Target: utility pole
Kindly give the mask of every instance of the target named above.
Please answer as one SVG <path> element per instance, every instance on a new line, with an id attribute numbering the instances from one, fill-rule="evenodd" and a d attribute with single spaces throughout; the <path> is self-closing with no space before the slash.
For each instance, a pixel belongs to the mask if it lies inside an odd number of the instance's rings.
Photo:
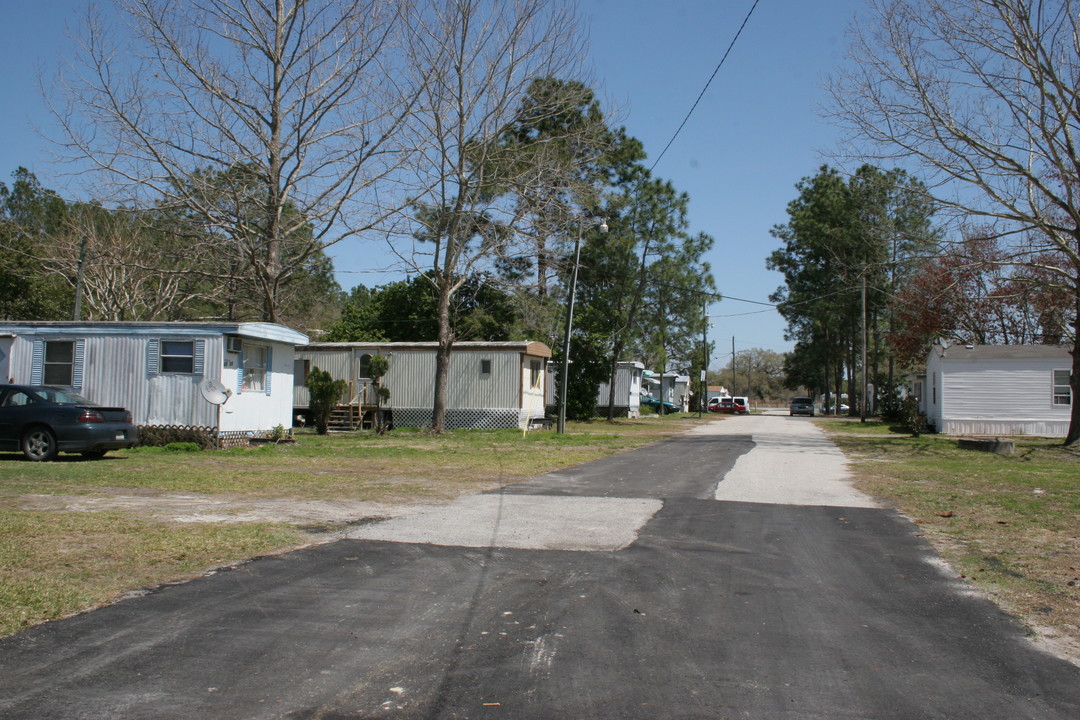
<path id="1" fill-rule="evenodd" d="M 87 250 L 88 238 L 84 235 L 81 240 L 80 245 L 80 250 L 77 265 L 77 270 L 75 288 L 75 296 L 73 314 L 73 320 L 77 321 L 81 320 L 81 307 L 84 272 L 84 266 Z"/>
<path id="2" fill-rule="evenodd" d="M 700 394 L 698 398 L 698 418 L 700 419 L 702 415 L 702 411 L 707 401 L 707 372 L 709 357 L 707 338 L 708 321 L 707 308 L 707 300 L 703 300 L 702 350 L 703 354 L 703 363 L 700 375 Z"/>
<path id="3" fill-rule="evenodd" d="M 867 335 L 866 274 L 865 269 L 862 275 L 861 294 L 861 346 L 862 344 L 861 361 L 862 365 L 861 372 L 861 384 L 860 421 L 865 424 L 867 417 L 867 406 L 868 402 L 867 391 L 868 384 L 867 379 L 867 344 L 868 340 Z"/>
<path id="4" fill-rule="evenodd" d="M 735 396 L 736 392 L 736 362 L 735 339 L 733 335 L 732 340 L 732 358 L 731 362 L 732 374 L 732 387 L 730 391 L 730 396 Z"/>

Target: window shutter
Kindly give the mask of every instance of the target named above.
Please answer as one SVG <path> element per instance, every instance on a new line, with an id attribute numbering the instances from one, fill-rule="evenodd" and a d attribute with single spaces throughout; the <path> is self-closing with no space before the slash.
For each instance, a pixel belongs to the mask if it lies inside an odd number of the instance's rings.
<path id="1" fill-rule="evenodd" d="M 41 385 L 43 381 L 45 340 L 38 338 L 33 339 L 30 385 Z"/>
<path id="2" fill-rule="evenodd" d="M 148 341 L 147 350 L 147 359 L 146 372 L 149 377 L 156 376 L 159 372 L 160 344 L 160 340 L 155 338 Z"/>
<path id="3" fill-rule="evenodd" d="M 244 357 L 242 349 L 237 356 L 237 379 L 236 394 L 240 394 L 243 392 L 244 376 Z"/>
<path id="4" fill-rule="evenodd" d="M 85 338 L 80 338 L 75 340 L 74 345 L 74 353 L 72 373 L 72 386 L 75 391 L 80 392 L 83 388 L 85 357 Z"/>
<path id="5" fill-rule="evenodd" d="M 197 376 L 203 376 L 205 367 L 205 340 L 194 340 L 194 362 L 193 373 Z"/>
<path id="6" fill-rule="evenodd" d="M 266 349 L 265 362 L 265 370 L 264 377 L 265 393 L 268 397 L 271 393 L 272 361 L 272 347 L 268 346 Z"/>

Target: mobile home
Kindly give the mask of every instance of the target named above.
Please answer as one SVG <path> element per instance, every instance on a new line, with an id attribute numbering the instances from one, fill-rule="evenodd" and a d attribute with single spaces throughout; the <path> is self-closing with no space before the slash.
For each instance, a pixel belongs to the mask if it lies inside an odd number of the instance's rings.
<path id="1" fill-rule="evenodd" d="M 614 413 L 616 417 L 624 417 L 635 418 L 640 416 L 640 398 L 644 365 L 638 362 L 619 362 L 616 367 L 615 382 Z M 606 416 L 607 412 L 611 385 L 609 381 L 605 381 L 600 384 L 597 399 L 597 413 L 602 416 Z"/>
<path id="2" fill-rule="evenodd" d="M 278 426 L 291 427 L 293 346 L 307 342 L 308 336 L 283 326 L 269 323 L 168 322 L 22 322 L 0 321 L 0 378 L 16 384 L 53 385 L 71 389 L 96 403 L 130 409 L 135 425 L 179 426 L 209 428 L 221 437 L 261 435 Z"/>
<path id="3" fill-rule="evenodd" d="M 925 377 L 921 378 L 922 399 L 920 404 L 926 415 L 927 423 L 939 432 L 949 434 L 1063 436 L 1067 435 L 1073 399 L 1069 382 L 1072 360 L 1069 350 L 1061 346 L 1020 346 L 954 345 L 939 342 L 932 349 L 927 360 Z"/>
<path id="4" fill-rule="evenodd" d="M 383 343 L 316 343 L 297 347 L 293 404 L 298 419 L 305 416 L 309 406 L 308 391 L 304 384 L 305 375 L 315 366 L 348 383 L 339 404 L 358 426 L 370 422 L 375 407 L 375 397 L 369 371 L 371 356 L 382 355 L 388 359 L 388 370 L 380 385 L 390 391 L 390 398 L 382 406 L 391 413 L 393 425 L 400 427 L 424 427 L 432 425 L 437 342 L 387 342 Z M 445 424 L 448 429 L 463 428 L 523 428 L 544 418 L 545 365 L 552 352 L 544 343 L 509 340 L 505 342 L 458 342 L 452 346 L 448 380 Z"/>

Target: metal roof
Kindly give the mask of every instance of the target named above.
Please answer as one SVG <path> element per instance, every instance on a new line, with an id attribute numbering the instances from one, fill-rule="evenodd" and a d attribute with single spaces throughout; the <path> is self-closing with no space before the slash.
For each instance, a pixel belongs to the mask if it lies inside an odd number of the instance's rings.
<path id="1" fill-rule="evenodd" d="M 282 325 L 263 322 L 226 322 L 204 321 L 193 322 L 113 321 L 0 321 L 0 332 L 11 332 L 15 333 L 31 331 L 37 334 L 56 335 L 77 333 L 89 335 L 114 335 L 120 333 L 139 335 L 187 335 L 200 332 L 210 334 L 233 334 L 249 338 L 273 341 L 296 345 L 307 343 L 309 339 L 307 335 Z"/>
<path id="2" fill-rule="evenodd" d="M 982 360 L 999 359 L 1033 359 L 1066 358 L 1070 357 L 1070 352 L 1065 346 L 1059 345 L 967 345 L 955 344 L 940 351 L 942 359 L 978 359 Z"/>
<path id="3" fill-rule="evenodd" d="M 460 341 L 453 343 L 451 351 L 476 351 L 509 350 L 540 357 L 551 357 L 551 350 L 546 344 L 534 341 Z M 296 348 L 300 350 L 366 349 L 371 350 L 434 350 L 438 348 L 438 341 L 419 341 L 415 342 L 326 342 L 312 343 Z"/>

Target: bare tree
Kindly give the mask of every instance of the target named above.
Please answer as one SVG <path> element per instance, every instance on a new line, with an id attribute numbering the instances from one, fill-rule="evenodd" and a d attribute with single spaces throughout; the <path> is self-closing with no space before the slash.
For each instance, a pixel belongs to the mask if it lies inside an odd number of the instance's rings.
<path id="1" fill-rule="evenodd" d="M 43 88 L 64 131 L 66 156 L 98 172 L 97 190 L 110 192 L 104 199 L 131 207 L 152 205 L 184 213 L 203 226 L 202 240 L 229 247 L 248 264 L 252 280 L 261 294 L 266 321 L 278 320 L 281 289 L 310 256 L 375 224 L 387 209 L 375 202 L 374 188 L 400 161 L 398 126 L 408 114 L 412 95 L 394 60 L 400 26 L 399 3 L 351 0 L 115 0 L 125 30 L 116 39 L 100 14 L 89 12 L 73 62 L 61 68 L 57 82 Z M 311 226 L 305 245 L 283 254 L 283 242 Z M 235 202 L 218 202 L 226 191 L 243 194 L 250 212 L 235 212 Z"/>
<path id="2" fill-rule="evenodd" d="M 185 309 L 193 302 L 218 300 L 220 287 L 212 283 L 199 281 L 200 261 L 180 239 L 161 232 L 159 222 L 148 222 L 143 213 L 120 210 L 109 211 L 97 205 L 79 204 L 72 206 L 66 214 L 59 229 L 41 239 L 41 262 L 48 271 L 77 284 L 81 315 L 100 320 L 146 320 L 184 317 Z"/>
<path id="3" fill-rule="evenodd" d="M 412 205 L 391 241 L 411 236 L 411 242 L 394 244 L 394 250 L 408 267 L 432 281 L 437 297 L 438 337 L 432 428 L 436 433 L 445 430 L 447 379 L 451 350 L 455 339 L 450 310 L 453 297 L 469 278 L 490 268 L 498 260 L 514 255 L 522 204 L 513 201 L 532 189 L 561 182 L 534 162 L 523 162 L 519 147 L 504 142 L 507 132 L 519 123 L 525 97 L 534 79 L 575 75 L 583 54 L 576 32 L 577 22 L 569 2 L 562 0 L 510 0 L 492 3 L 479 0 L 429 0 L 415 3 L 408 22 L 407 63 L 423 90 L 410 118 L 411 146 L 418 148 L 408 174 L 399 174 Z M 536 95 L 528 110 L 533 120 L 566 108 L 566 99 L 553 92 L 550 97 Z"/>
<path id="4" fill-rule="evenodd" d="M 1080 130 L 1080 3 L 1069 0 L 872 0 L 876 22 L 854 24 L 848 65 L 831 81 L 832 114 L 852 131 L 854 140 L 870 142 L 872 157 L 915 161 L 930 173 L 938 203 L 962 216 L 993 225 L 997 237 L 1011 241 L 1010 263 L 1029 266 L 1056 284 L 1067 287 L 1072 301 L 1072 414 L 1065 444 L 1080 443 L 1080 166 L 1077 134 Z M 1065 258 L 1063 263 L 1043 263 L 1047 256 Z"/>

